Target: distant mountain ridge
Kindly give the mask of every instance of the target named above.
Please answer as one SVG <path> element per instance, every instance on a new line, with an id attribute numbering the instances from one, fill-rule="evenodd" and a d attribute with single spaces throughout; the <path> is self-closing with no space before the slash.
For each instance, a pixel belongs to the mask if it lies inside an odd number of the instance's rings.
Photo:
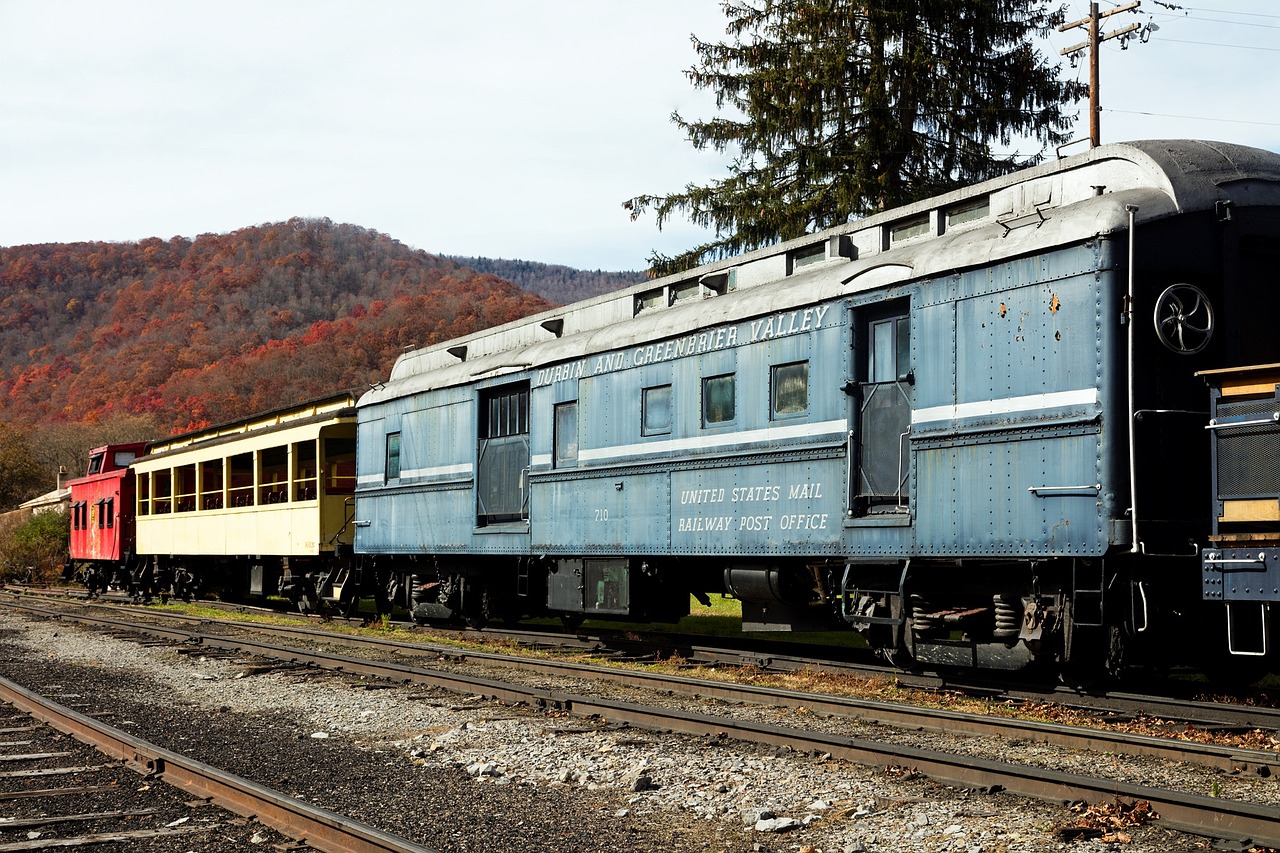
<path id="1" fill-rule="evenodd" d="M 498 277 L 407 246 L 377 231 L 323 219 L 296 218 L 217 234 L 122 243 L 91 242 L 0 247 L 0 423 L 27 427 L 58 422 L 99 422 L 113 417 L 146 415 L 163 430 L 185 430 L 385 380 L 396 357 L 405 350 L 453 338 L 550 308 L 549 301 Z"/>
<path id="2" fill-rule="evenodd" d="M 553 303 L 567 304 L 624 288 L 649 280 L 644 271 L 622 271 L 580 270 L 565 266 L 526 261 L 443 255 L 442 257 L 481 273 L 490 274 L 511 282 L 521 289 L 535 293 Z"/>

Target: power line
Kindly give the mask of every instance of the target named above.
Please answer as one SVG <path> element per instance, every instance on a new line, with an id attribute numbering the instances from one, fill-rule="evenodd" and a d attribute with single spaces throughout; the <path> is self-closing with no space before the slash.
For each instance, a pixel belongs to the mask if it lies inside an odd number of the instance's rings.
<path id="1" fill-rule="evenodd" d="M 1280 19 L 1280 15 L 1260 13 L 1240 12 L 1231 10 L 1206 8 L 1202 7 L 1178 7 L 1189 12 L 1207 12 L 1217 14 L 1229 14 L 1243 16 Z"/>
<path id="2" fill-rule="evenodd" d="M 1261 28 L 1280 29 L 1280 25 L 1272 24 L 1263 24 L 1250 21 L 1237 21 L 1222 19 L 1197 17 L 1190 20 L 1201 22 L 1221 23 L 1231 25 L 1236 25 L 1245 26 L 1256 29 Z M 1188 20 L 1184 18 L 1176 18 L 1173 20 Z M 1270 17 L 1280 17 L 1280 16 L 1267 16 Z"/>
<path id="3" fill-rule="evenodd" d="M 1280 52 L 1280 48 L 1275 48 L 1234 44 L 1217 43 L 1165 38 L 1160 38 L 1158 41 L 1205 46 L 1212 46 L 1236 49 L 1242 49 L 1273 52 Z"/>
<path id="4" fill-rule="evenodd" d="M 1280 122 L 1263 122 L 1246 120 L 1169 114 L 1141 111 L 1104 108 L 1105 112 L 1156 117 L 1215 122 L 1245 124 L 1263 126 L 1280 127 Z"/>

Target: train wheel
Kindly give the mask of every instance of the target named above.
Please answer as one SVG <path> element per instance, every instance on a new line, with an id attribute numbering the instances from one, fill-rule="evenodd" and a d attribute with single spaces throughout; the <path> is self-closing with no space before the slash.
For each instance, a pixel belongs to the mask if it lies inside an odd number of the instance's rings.
<path id="1" fill-rule="evenodd" d="M 1075 624 L 1069 603 L 1064 609 L 1060 676 L 1063 683 L 1081 690 L 1091 689 L 1121 674 L 1125 664 L 1126 646 L 1124 633 L 1119 626 L 1080 626 Z"/>
<path id="2" fill-rule="evenodd" d="M 560 615 L 561 622 L 566 631 L 573 632 L 577 631 L 583 623 L 585 618 L 583 614 L 575 613 L 565 613 Z"/>
<path id="3" fill-rule="evenodd" d="M 476 630 L 481 630 L 486 627 L 490 620 L 490 592 L 486 589 L 479 595 L 479 601 L 474 604 L 464 598 L 464 605 L 463 620 L 467 627 Z M 467 586 L 466 590 L 471 591 L 473 587 Z M 475 598 L 474 594 L 467 598 Z"/>
<path id="4" fill-rule="evenodd" d="M 883 647 L 876 649 L 884 660 L 892 666 L 905 672 L 910 672 L 917 668 L 918 663 L 915 658 L 906 648 L 900 646 L 895 648 Z"/>
<path id="5" fill-rule="evenodd" d="M 918 664 L 914 654 L 914 635 L 915 627 L 909 611 L 904 614 L 904 608 L 900 597 L 892 596 L 887 610 L 880 607 L 877 614 L 903 619 L 903 623 L 899 625 L 872 625 L 864 635 L 870 647 L 891 666 L 904 671 L 910 671 L 916 668 Z M 918 596 L 912 595 L 911 599 L 920 600 Z"/>

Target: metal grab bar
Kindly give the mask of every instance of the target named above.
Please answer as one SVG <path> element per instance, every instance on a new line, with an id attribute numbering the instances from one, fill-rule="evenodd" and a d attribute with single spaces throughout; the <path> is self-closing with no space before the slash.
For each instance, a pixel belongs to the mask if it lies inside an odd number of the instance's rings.
<path id="1" fill-rule="evenodd" d="M 1028 487 L 1029 492 L 1038 496 L 1043 492 L 1092 492 L 1092 495 L 1079 495 L 1082 496 L 1096 496 L 1101 490 L 1101 484 L 1094 484 L 1090 485 L 1056 486 L 1045 485 Z"/>
<path id="2" fill-rule="evenodd" d="M 1132 621 L 1136 628 L 1136 633 L 1142 633 L 1147 631 L 1149 627 L 1149 609 L 1144 582 L 1137 582 L 1136 587 L 1140 597 L 1142 618 L 1142 627 L 1136 627 L 1137 623 L 1137 610 L 1135 601 L 1135 609 Z"/>
<path id="3" fill-rule="evenodd" d="M 1210 554 L 1205 554 L 1204 559 L 1205 564 L 1222 565 L 1261 565 L 1265 567 L 1266 563 L 1265 555 L 1261 555 L 1256 558 L 1234 559 L 1226 559 Z"/>
<path id="4" fill-rule="evenodd" d="M 907 431 L 900 434 L 898 444 L 898 477 L 896 486 L 897 488 L 897 509 L 907 509 L 908 507 L 903 501 L 903 484 L 904 480 L 903 473 L 904 452 L 905 440 L 910 436 L 910 427 L 909 425 Z"/>
<path id="5" fill-rule="evenodd" d="M 1209 424 L 1204 427 L 1207 430 L 1213 430 L 1243 427 L 1280 424 L 1280 411 L 1272 414 L 1270 418 L 1257 419 L 1246 421 L 1219 423 L 1216 419 L 1212 419 Z"/>

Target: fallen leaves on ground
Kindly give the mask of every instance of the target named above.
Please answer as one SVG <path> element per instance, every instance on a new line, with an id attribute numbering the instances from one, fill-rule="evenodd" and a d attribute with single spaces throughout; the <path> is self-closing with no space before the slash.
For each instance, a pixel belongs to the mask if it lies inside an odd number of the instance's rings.
<path id="1" fill-rule="evenodd" d="M 1142 826 L 1158 817 L 1148 801 L 1142 800 L 1132 803 L 1126 803 L 1118 799 L 1111 803 L 1086 804 L 1082 803 L 1071 806 L 1077 817 L 1072 823 L 1055 827 L 1054 835 L 1065 842 L 1089 838 L 1095 838 L 1106 843 L 1132 843 L 1132 837 L 1124 830 Z"/>

